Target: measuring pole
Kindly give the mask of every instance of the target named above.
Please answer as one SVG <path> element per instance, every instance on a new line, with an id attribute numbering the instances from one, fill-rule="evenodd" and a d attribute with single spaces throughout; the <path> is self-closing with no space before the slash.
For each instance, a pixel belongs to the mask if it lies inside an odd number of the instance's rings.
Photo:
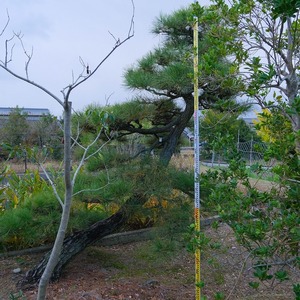
<path id="1" fill-rule="evenodd" d="M 199 145 L 200 141 L 199 136 L 199 101 L 198 78 L 198 18 L 194 17 L 193 35 L 194 47 L 194 110 L 194 192 L 195 202 L 194 211 L 195 227 L 196 233 L 200 232 L 200 152 Z M 201 292 L 200 283 L 201 279 L 200 274 L 200 264 L 201 266 L 200 250 L 198 247 L 195 251 L 195 268 L 196 300 L 200 300 L 201 296 Z"/>

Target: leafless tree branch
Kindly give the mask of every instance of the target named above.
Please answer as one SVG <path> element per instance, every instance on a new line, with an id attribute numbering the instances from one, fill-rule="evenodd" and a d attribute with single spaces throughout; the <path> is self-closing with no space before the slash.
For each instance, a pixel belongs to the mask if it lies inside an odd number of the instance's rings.
<path id="1" fill-rule="evenodd" d="M 77 79 L 74 83 L 69 85 L 62 90 L 63 95 L 67 98 L 68 98 L 71 92 L 71 91 L 94 75 L 97 71 L 102 65 L 116 50 L 118 48 L 134 36 L 134 26 L 135 8 L 133 0 L 131 0 L 132 6 L 132 15 L 130 23 L 129 30 L 127 36 L 123 39 L 117 39 L 113 36 L 115 41 L 115 45 L 113 47 L 106 55 L 97 65 L 93 70 L 89 70 L 88 74 L 86 76 L 82 76 L 83 73 L 80 74 Z M 82 65 L 86 68 L 88 65 L 84 63 L 82 59 L 80 58 Z"/>
<path id="2" fill-rule="evenodd" d="M 5 43 L 5 59 L 3 64 L 4 64 L 6 68 L 9 62 L 10 63 L 12 60 L 13 54 L 13 50 L 15 45 L 13 45 L 10 49 L 10 51 L 8 51 L 8 46 L 9 42 L 13 40 L 14 38 L 14 36 L 10 37 L 12 38 L 6 40 Z M 10 52 L 10 56 L 8 53 L 8 52 Z M 9 55 L 9 57 L 7 56 Z"/>
<path id="3" fill-rule="evenodd" d="M 14 31 L 14 36 L 18 39 L 21 45 L 22 49 L 24 53 L 27 58 L 27 60 L 25 62 L 25 67 L 26 79 L 29 80 L 29 65 L 33 56 L 33 49 L 32 47 L 31 52 L 29 55 L 24 45 L 23 40 L 23 34 L 22 36 L 20 31 L 20 33 L 15 33 Z"/>
<path id="4" fill-rule="evenodd" d="M 63 208 L 64 204 L 60 196 L 59 195 L 59 194 L 54 183 L 48 173 L 43 164 L 39 164 L 39 165 L 41 168 L 46 177 L 50 184 L 56 197 L 62 208 Z"/>
<path id="5" fill-rule="evenodd" d="M 7 14 L 7 19 L 6 23 L 0 33 L 0 36 L 2 36 L 6 30 L 10 22 L 10 17 L 8 11 L 9 10 L 6 10 Z"/>

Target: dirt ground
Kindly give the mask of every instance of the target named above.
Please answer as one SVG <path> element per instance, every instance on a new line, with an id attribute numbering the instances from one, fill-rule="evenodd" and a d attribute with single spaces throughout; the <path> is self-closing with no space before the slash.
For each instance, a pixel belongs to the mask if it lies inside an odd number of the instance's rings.
<path id="1" fill-rule="evenodd" d="M 91 300 L 128 299 L 161 300 L 165 299 L 184 300 L 195 299 L 194 276 L 194 256 L 183 248 L 167 252 L 160 248 L 156 240 L 114 246 L 91 246 L 77 256 L 64 270 L 60 280 L 49 285 L 47 300 L 75 300 L 80 299 Z M 205 282 L 205 286 L 202 290 L 202 295 L 210 299 L 238 299 L 243 300 L 266 299 L 289 300 L 294 299 L 291 287 L 291 282 L 270 286 L 261 286 L 256 290 L 251 288 L 248 283 L 253 280 L 249 266 L 248 253 L 236 243 L 231 230 L 227 225 L 223 224 L 217 230 L 210 228 L 204 229 L 207 235 L 217 242 L 221 242 L 223 246 L 219 249 L 211 249 L 202 253 L 201 260 L 201 279 Z M 23 274 L 40 259 L 42 254 L 36 254 L 0 259 L 0 299 L 36 299 L 37 288 L 18 293 L 16 284 Z M 225 298 L 214 298 L 215 292 L 224 293 Z M 297 280 L 297 274 L 291 274 L 291 281 Z M 21 268 L 21 273 L 14 274 L 13 270 Z M 14 298 L 10 295 L 14 294 Z"/>

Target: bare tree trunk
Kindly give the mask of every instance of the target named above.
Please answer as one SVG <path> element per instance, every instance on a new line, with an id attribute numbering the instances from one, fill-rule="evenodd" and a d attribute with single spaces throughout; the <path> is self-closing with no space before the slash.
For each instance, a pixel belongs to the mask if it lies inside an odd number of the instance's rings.
<path id="1" fill-rule="evenodd" d="M 69 220 L 72 199 L 73 187 L 71 181 L 71 110 L 71 102 L 66 100 L 64 106 L 64 168 L 65 190 L 65 196 L 63 206 L 63 210 L 59 228 L 55 241 L 54 245 L 49 258 L 47 258 L 46 265 L 43 269 L 43 272 L 39 282 L 38 294 L 37 298 L 38 300 L 45 299 L 46 295 L 47 286 L 49 282 L 53 272 L 59 261 L 60 255 L 64 241 L 65 236 Z"/>

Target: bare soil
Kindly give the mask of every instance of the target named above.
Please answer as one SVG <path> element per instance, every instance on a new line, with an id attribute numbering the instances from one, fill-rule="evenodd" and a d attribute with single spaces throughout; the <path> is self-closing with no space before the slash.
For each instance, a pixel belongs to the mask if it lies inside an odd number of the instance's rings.
<path id="1" fill-rule="evenodd" d="M 47 300 L 71 300 L 84 299 L 88 300 L 131 299 L 142 299 L 146 300 L 173 299 L 184 300 L 195 299 L 194 274 L 194 256 L 183 248 L 167 252 L 159 248 L 156 240 L 114 246 L 90 246 L 77 256 L 64 270 L 60 280 L 49 285 Z M 201 258 L 201 276 L 206 285 L 202 290 L 202 296 L 206 295 L 208 299 L 238 299 L 242 300 L 267 299 L 287 300 L 294 299 L 291 286 L 292 282 L 297 280 L 296 274 L 291 274 L 291 281 L 282 283 L 278 285 L 263 285 L 256 290 L 250 287 L 248 283 L 254 280 L 249 266 L 250 260 L 247 251 L 237 244 L 230 228 L 224 223 L 218 229 L 206 228 L 204 232 L 216 242 L 221 242 L 223 246 L 219 249 L 210 249 L 203 252 Z M 37 292 L 36 288 L 19 293 L 16 284 L 28 269 L 32 267 L 40 258 L 42 254 L 36 254 L 0 259 L 0 299 L 36 299 Z M 213 298 L 216 292 L 222 292 L 228 298 Z M 15 268 L 20 268 L 21 272 L 16 274 L 12 273 Z M 14 294 L 15 298 L 10 298 L 10 294 Z M 23 295 L 24 298 L 17 298 L 18 295 Z"/>
<path id="2" fill-rule="evenodd" d="M 28 162 L 25 163 L 25 161 L 13 159 L 9 164 L 10 169 L 14 171 L 19 174 L 25 173 L 27 171 L 33 171 L 37 170 L 40 172 L 42 172 L 41 166 L 40 168 L 38 165 L 39 164 Z M 47 168 L 58 170 L 61 168 L 61 163 L 60 163 L 56 161 L 49 161 L 43 165 L 45 169 L 49 169 Z"/>

